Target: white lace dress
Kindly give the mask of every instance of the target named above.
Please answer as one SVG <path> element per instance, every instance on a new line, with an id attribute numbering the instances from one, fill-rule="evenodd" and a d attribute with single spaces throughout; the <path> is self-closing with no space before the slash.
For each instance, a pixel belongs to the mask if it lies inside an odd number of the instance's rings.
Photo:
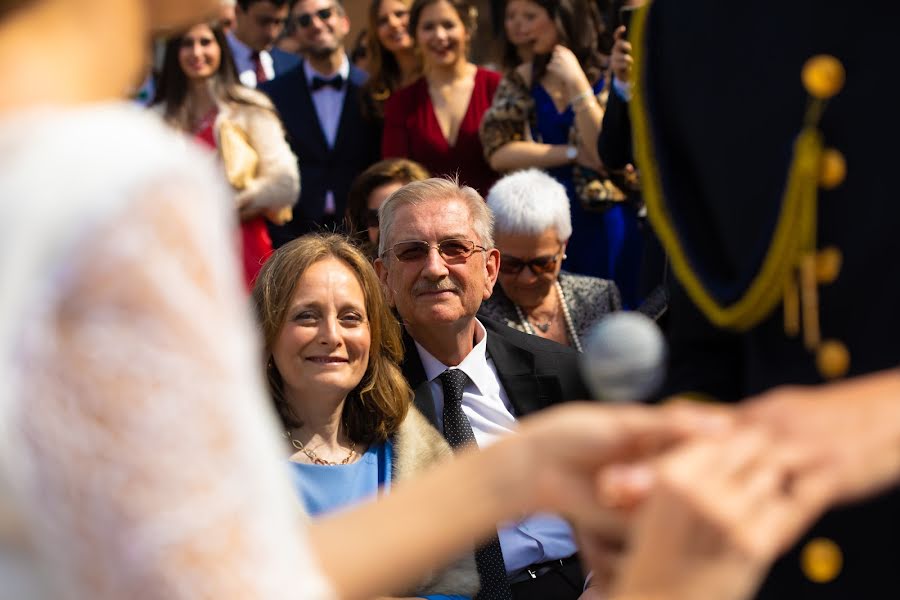
<path id="1" fill-rule="evenodd" d="M 229 215 L 234 209 L 209 159 L 170 132 L 153 116 L 126 105 L 111 104 L 87 108 L 36 110 L 0 118 L 0 583 L 1 598 L 154 599 L 320 599 L 333 597 L 304 535 L 304 522 L 276 449 L 277 435 L 257 370 L 258 353 L 236 267 Z"/>

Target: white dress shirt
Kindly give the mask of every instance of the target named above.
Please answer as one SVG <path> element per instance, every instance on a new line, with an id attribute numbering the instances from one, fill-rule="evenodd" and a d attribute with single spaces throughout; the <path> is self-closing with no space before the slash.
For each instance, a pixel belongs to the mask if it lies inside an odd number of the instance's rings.
<path id="1" fill-rule="evenodd" d="M 342 63 L 336 74 L 325 75 L 315 70 L 307 60 L 303 62 L 306 80 L 319 122 L 329 148 L 334 148 L 345 98 L 350 70 L 349 60 L 344 54 Z M 344 84 L 339 90 L 329 86 L 323 87 L 313 93 L 312 86 L 313 77 L 319 77 L 323 79 L 330 79 L 338 75 L 343 78 Z M 326 192 L 324 214 L 335 214 L 336 208 L 333 191 L 329 190 Z"/>
<path id="2" fill-rule="evenodd" d="M 254 50 L 242 42 L 235 36 L 229 32 L 226 36 L 230 46 L 241 83 L 250 88 L 256 88 L 258 83 L 256 73 L 256 66 L 253 60 Z M 260 62 L 267 79 L 270 80 L 275 77 L 275 73 L 273 60 L 269 52 L 265 51 L 259 52 Z"/>
<path id="3" fill-rule="evenodd" d="M 462 409 L 469 421 L 479 447 L 484 447 L 494 442 L 500 437 L 515 432 L 516 420 L 511 402 L 502 386 L 493 360 L 487 356 L 486 341 L 488 333 L 476 318 L 476 344 L 473 349 L 457 367 L 467 375 L 469 380 L 463 392 Z M 548 513 L 525 518 L 515 523 L 504 525 L 498 532 L 507 573 L 512 575 L 533 564 L 567 557 L 577 552 L 571 529 L 563 519 Z M 443 431 L 443 387 L 438 376 L 450 367 L 442 363 L 416 342 L 416 347 L 423 365 L 434 402 L 439 429 Z"/>

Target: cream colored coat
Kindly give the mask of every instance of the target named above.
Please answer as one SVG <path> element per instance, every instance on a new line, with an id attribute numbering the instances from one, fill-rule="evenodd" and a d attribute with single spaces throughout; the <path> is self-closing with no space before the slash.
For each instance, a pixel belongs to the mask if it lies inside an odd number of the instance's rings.
<path id="1" fill-rule="evenodd" d="M 270 100 L 263 93 L 243 87 L 240 91 L 252 105 L 223 102 L 219 103 L 214 129 L 217 145 L 219 145 L 219 132 L 223 122 L 229 121 L 246 133 L 249 143 L 259 155 L 258 175 L 242 190 L 236 190 L 235 203 L 237 209 L 247 212 L 261 212 L 272 214 L 294 205 L 298 201 L 300 190 L 300 179 L 298 163 L 287 142 L 282 124 Z M 154 109 L 163 117 L 165 113 L 165 105 L 157 105 Z"/>

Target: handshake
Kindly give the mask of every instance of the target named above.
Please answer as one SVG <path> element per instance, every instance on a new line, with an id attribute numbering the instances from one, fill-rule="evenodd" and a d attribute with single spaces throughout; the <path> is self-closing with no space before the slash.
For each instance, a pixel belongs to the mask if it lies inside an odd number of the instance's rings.
<path id="1" fill-rule="evenodd" d="M 675 400 L 661 407 L 572 404 L 548 410 L 522 421 L 521 432 L 495 451 L 511 453 L 496 462 L 504 468 L 505 498 L 517 498 L 516 510 L 524 513 L 547 510 L 566 515 L 575 529 L 584 566 L 594 574 L 583 598 L 681 600 L 750 598 L 770 566 L 828 507 L 874 495 L 900 479 L 900 377 L 897 372 L 887 372 L 818 388 L 781 388 L 737 405 L 718 405 Z M 522 468 L 507 468 L 518 462 Z"/>

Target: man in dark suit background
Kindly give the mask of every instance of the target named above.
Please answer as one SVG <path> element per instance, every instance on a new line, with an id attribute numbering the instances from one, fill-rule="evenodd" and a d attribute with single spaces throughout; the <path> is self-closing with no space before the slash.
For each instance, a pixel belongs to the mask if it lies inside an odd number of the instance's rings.
<path id="1" fill-rule="evenodd" d="M 305 58 L 298 67 L 259 88 L 270 96 L 281 117 L 293 151 L 298 158 L 301 173 L 302 191 L 291 222 L 283 226 L 271 228 L 273 243 L 277 247 L 309 231 L 321 228 L 332 229 L 340 225 L 345 211 L 347 194 L 354 177 L 378 159 L 377 133 L 372 125 L 362 118 L 360 93 L 366 74 L 350 64 L 343 43 L 351 25 L 342 7 L 336 0 L 298 0 L 289 14 L 296 28 L 296 37 Z"/>
<path id="2" fill-rule="evenodd" d="M 239 0 L 236 7 L 234 29 L 227 35 L 241 82 L 247 86 L 253 88 L 282 74 L 297 66 L 300 62 L 300 58 L 273 47 L 283 30 L 294 0 Z"/>
<path id="3" fill-rule="evenodd" d="M 481 447 L 515 430 L 517 418 L 561 401 L 589 397 L 578 372 L 577 352 L 542 338 L 521 333 L 498 323 L 475 318 L 481 303 L 490 296 L 498 274 L 499 252 L 493 247 L 492 216 L 477 191 L 442 178 L 411 183 L 397 191 L 380 209 L 381 239 L 376 267 L 390 303 L 395 307 L 405 327 L 405 357 L 403 371 L 415 393 L 415 404 L 455 448 L 476 442 Z M 502 528 L 491 552 L 484 546 L 476 555 L 482 582 L 482 597 L 526 599 L 534 598 L 575 599 L 582 594 L 583 580 L 569 527 L 557 517 L 543 515 Z"/>

